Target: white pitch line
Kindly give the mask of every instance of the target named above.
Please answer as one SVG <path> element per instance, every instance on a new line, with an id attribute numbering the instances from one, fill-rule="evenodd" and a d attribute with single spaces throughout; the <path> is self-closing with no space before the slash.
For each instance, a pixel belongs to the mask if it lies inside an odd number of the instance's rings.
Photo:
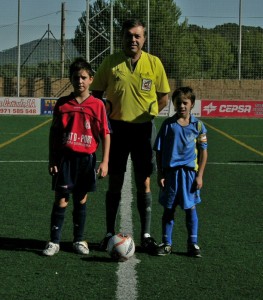
<path id="1" fill-rule="evenodd" d="M 0 163 L 48 163 L 48 161 L 46 160 L 11 160 L 7 161 L 0 161 Z"/>
<path id="2" fill-rule="evenodd" d="M 121 300 L 126 300 L 128 295 L 129 300 L 133 300 L 137 299 L 138 295 L 137 288 L 137 276 L 135 268 L 137 264 L 141 261 L 137 259 L 135 255 L 125 262 L 118 263 L 118 268 L 117 273 L 118 281 L 116 295 L 116 299 Z M 126 171 L 124 183 L 122 191 L 122 200 L 120 206 L 120 232 L 131 234 L 133 237 L 132 209 L 132 204 L 133 200 L 132 193 L 132 184 L 131 180 L 132 176 L 131 171 L 131 161 L 129 156 L 127 167 L 127 171 Z"/>
<path id="3" fill-rule="evenodd" d="M 222 162 L 210 162 L 207 164 L 214 165 L 237 165 L 252 166 L 252 165 L 255 166 L 263 165 L 263 163 L 261 162 L 226 162 L 228 163 Z"/>

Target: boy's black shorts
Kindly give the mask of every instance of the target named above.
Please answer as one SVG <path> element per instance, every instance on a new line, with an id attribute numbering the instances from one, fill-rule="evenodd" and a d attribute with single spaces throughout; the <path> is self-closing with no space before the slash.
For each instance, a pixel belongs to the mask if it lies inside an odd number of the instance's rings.
<path id="1" fill-rule="evenodd" d="M 52 189 L 59 193 L 63 194 L 76 193 L 81 193 L 85 194 L 88 192 L 92 192 L 96 190 L 96 154 L 90 154 L 66 153 L 62 158 L 59 166 L 58 167 L 58 173 L 52 177 Z"/>

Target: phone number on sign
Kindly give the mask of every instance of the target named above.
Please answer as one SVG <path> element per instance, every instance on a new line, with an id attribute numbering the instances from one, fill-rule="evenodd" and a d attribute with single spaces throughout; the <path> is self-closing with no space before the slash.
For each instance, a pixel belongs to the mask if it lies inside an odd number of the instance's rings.
<path id="1" fill-rule="evenodd" d="M 37 110 L 36 109 L 32 109 L 16 108 L 0 108 L 0 114 L 36 114 L 37 112 Z"/>

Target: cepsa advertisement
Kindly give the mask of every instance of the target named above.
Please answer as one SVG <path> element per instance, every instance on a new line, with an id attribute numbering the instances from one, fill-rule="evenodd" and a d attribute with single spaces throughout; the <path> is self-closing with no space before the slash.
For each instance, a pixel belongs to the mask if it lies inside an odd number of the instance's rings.
<path id="1" fill-rule="evenodd" d="M 263 101 L 245 101 L 237 100 L 239 101 L 219 100 L 201 100 L 201 117 L 226 117 L 243 118 L 241 117 L 250 118 L 263 118 Z"/>
<path id="2" fill-rule="evenodd" d="M 0 114 L 11 115 L 39 115 L 40 113 L 40 100 L 39 98 L 35 98 L 9 97 L 0 97 Z"/>

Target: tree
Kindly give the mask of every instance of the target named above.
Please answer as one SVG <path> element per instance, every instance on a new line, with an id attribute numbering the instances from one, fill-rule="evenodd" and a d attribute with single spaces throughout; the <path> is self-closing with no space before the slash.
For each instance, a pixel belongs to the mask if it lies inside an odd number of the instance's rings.
<path id="1" fill-rule="evenodd" d="M 176 47 L 174 57 L 175 62 L 173 63 L 177 66 L 176 69 L 175 78 L 182 79 L 189 78 L 193 79 L 194 78 L 202 78 L 201 65 L 201 59 L 199 51 L 199 43 L 197 43 L 198 35 L 194 32 L 184 29 L 182 29 L 177 39 Z"/>
<path id="2" fill-rule="evenodd" d="M 178 80 L 187 78 L 191 79 L 202 78 L 209 79 L 238 78 L 239 46 L 239 25 L 230 23 L 218 26 L 212 29 L 203 28 L 196 25 L 188 25 L 187 19 L 180 23 L 181 11 L 174 0 L 151 0 L 149 13 L 150 25 L 148 29 L 149 50 L 147 40 L 145 46 L 145 50 L 159 57 L 163 63 L 169 78 L 174 78 Z M 128 18 L 138 18 L 143 20 L 147 24 L 148 17 L 147 10 L 147 1 L 121 0 L 117 0 L 113 1 L 113 37 L 110 36 L 111 22 L 111 0 L 97 0 L 90 3 L 90 60 L 95 70 L 102 61 L 104 57 L 110 54 L 110 42 L 112 37 L 114 51 L 118 51 L 122 48 L 120 36 L 121 26 L 124 20 Z M 263 74 L 263 28 L 258 28 L 242 26 L 243 31 L 242 42 L 242 78 L 262 78 Z M 86 57 L 86 12 L 83 12 L 76 29 L 74 43 L 82 56 Z"/>
<path id="3" fill-rule="evenodd" d="M 150 26 L 149 30 L 150 52 L 160 57 L 168 71 L 168 75 L 174 71 L 170 72 L 168 67 L 174 65 L 173 49 L 176 42 L 177 29 L 181 26 L 178 24 L 181 12 L 173 0 L 151 0 L 150 5 Z M 90 59 L 95 69 L 101 62 L 105 56 L 109 54 L 110 40 L 110 1 L 98 0 L 90 5 Z M 114 52 L 121 49 L 120 31 L 122 23 L 126 19 L 135 17 L 141 19 L 146 23 L 147 21 L 147 1 L 121 0 L 115 0 L 113 10 L 114 11 L 113 30 Z M 83 12 L 75 33 L 74 43 L 81 55 L 86 56 L 86 12 Z M 148 47 L 146 42 L 145 48 Z"/>
<path id="4" fill-rule="evenodd" d="M 263 74 L 263 34 L 261 30 L 261 32 L 256 30 L 244 30 L 242 44 L 242 65 L 241 72 L 242 78 L 251 79 L 251 78 L 255 79 L 259 79 L 262 78 Z"/>

